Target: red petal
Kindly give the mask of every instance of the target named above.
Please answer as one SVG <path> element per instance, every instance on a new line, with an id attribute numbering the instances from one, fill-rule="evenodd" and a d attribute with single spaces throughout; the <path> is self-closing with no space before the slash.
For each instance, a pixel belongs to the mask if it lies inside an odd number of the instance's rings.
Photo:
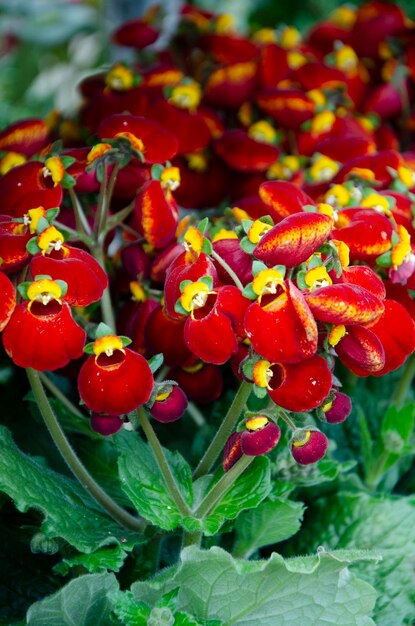
<path id="1" fill-rule="evenodd" d="M 241 448 L 243 453 L 249 456 L 257 456 L 268 453 L 270 451 L 276 446 L 280 438 L 281 432 L 279 427 L 273 421 L 269 421 L 267 425 L 260 430 L 254 431 L 250 431 L 246 430 L 241 432 Z"/>
<path id="2" fill-rule="evenodd" d="M 144 331 L 144 343 L 150 355 L 154 355 L 159 353 L 163 353 L 165 363 L 170 366 L 174 367 L 187 364 L 193 360 L 193 356 L 186 344 L 184 340 L 184 320 L 173 320 L 165 315 L 162 307 L 158 306 L 150 315 L 147 321 Z"/>
<path id="3" fill-rule="evenodd" d="M 214 144 L 214 148 L 217 153 L 226 163 L 230 167 L 238 171 L 245 172 L 258 172 L 265 171 L 269 167 L 278 159 L 279 153 L 278 148 L 270 144 L 257 141 L 249 136 L 244 131 L 236 130 L 231 130 L 225 132 Z"/>
<path id="4" fill-rule="evenodd" d="M 8 277 L 2 272 L 0 272 L 0 330 L 1 332 L 8 322 L 10 317 L 11 316 L 16 304 L 16 299 L 14 287 L 12 283 Z"/>
<path id="5" fill-rule="evenodd" d="M 228 64 L 213 70 L 206 82 L 204 96 L 207 102 L 216 106 L 227 108 L 238 108 L 246 101 L 252 98 L 256 86 L 257 78 L 256 74 L 258 65 L 250 60 Z"/>
<path id="6" fill-rule="evenodd" d="M 221 368 L 215 365 L 201 363 L 199 362 L 196 366 L 187 368 L 175 368 L 169 371 L 167 377 L 178 382 L 181 387 L 191 401 L 202 404 L 207 404 L 213 402 L 218 399 L 221 395 L 223 387 L 223 378 Z"/>
<path id="7" fill-rule="evenodd" d="M 385 302 L 385 311 L 382 316 L 370 330 L 374 333 L 381 342 L 385 352 L 385 366 L 374 374 L 376 376 L 381 376 L 391 371 L 396 369 L 403 364 L 407 356 L 413 353 L 415 349 L 415 323 L 409 314 L 402 305 L 395 301 L 387 299 Z"/>
<path id="8" fill-rule="evenodd" d="M 381 342 L 375 334 L 370 330 L 362 326 L 352 326 L 348 328 L 347 333 L 336 346 L 335 350 L 342 363 L 358 376 L 365 376 L 372 375 L 383 369 L 385 362 L 385 353 Z"/>
<path id="9" fill-rule="evenodd" d="M 261 239 L 254 252 L 254 257 L 264 262 L 270 266 L 281 264 L 290 267 L 298 265 L 306 260 L 312 254 L 326 241 L 332 230 L 332 220 L 325 215 L 307 212 L 290 215 L 284 219 L 265 234 Z"/>
<path id="10" fill-rule="evenodd" d="M 276 365 L 272 368 L 274 375 L 269 384 L 271 388 L 268 393 L 274 403 L 287 410 L 297 412 L 304 411 L 308 411 L 318 406 L 322 403 L 329 393 L 332 385 L 332 375 L 325 359 L 317 355 L 294 364 L 290 364 Z"/>
<path id="11" fill-rule="evenodd" d="M 370 267 L 364 266 L 350 266 L 343 269 L 340 281 L 362 287 L 369 291 L 381 300 L 384 300 L 386 293 L 385 285 L 381 279 Z"/>
<path id="12" fill-rule="evenodd" d="M 349 325 L 350 324 L 367 324 L 379 318 L 383 312 L 384 306 L 381 300 L 366 289 L 357 285 L 345 283 L 323 287 L 305 295 L 305 298 L 314 316 L 320 321 L 328 323 Z"/>
<path id="13" fill-rule="evenodd" d="M 19 166 L 15 167 L 8 171 L 4 176 L 0 178 L 0 205 L 4 213 L 13 217 L 22 217 L 31 209 L 37 207 L 42 206 L 46 209 L 57 207 L 61 204 L 63 193 L 60 185 L 53 186 L 50 177 L 44 177 L 42 172 L 44 167 L 44 163 L 37 161 L 31 161 Z"/>
<path id="14" fill-rule="evenodd" d="M 174 240 L 178 221 L 178 209 L 175 201 L 170 192 L 166 192 L 162 187 L 160 181 L 156 180 L 152 180 L 145 184 L 137 196 L 135 202 L 134 211 L 131 223 L 132 227 L 138 229 L 149 243 L 156 248 L 163 248 Z"/>
<path id="15" fill-rule="evenodd" d="M 49 128 L 45 122 L 41 119 L 37 119 L 33 118 L 19 121 L 12 124 L 7 127 L 0 132 L 0 151 L 10 151 L 17 152 L 26 156 L 30 157 L 46 146 L 49 140 Z"/>
<path id="16" fill-rule="evenodd" d="M 352 260 L 370 260 L 388 251 L 391 247 L 391 238 L 393 230 L 392 224 L 387 217 L 372 210 L 356 209 L 350 209 L 339 212 L 339 218 L 344 220 L 351 219 L 350 223 L 345 227 L 333 230 L 333 239 L 340 240 L 346 243 L 350 249 L 350 255 Z"/>
<path id="17" fill-rule="evenodd" d="M 309 205 L 314 206 L 313 200 L 298 187 L 289 182 L 281 181 L 271 181 L 262 183 L 259 189 L 259 195 L 263 203 L 268 207 L 272 208 L 273 212 L 280 218 L 284 218 L 292 214 L 302 212 L 304 206 Z"/>
<path id="18" fill-rule="evenodd" d="M 137 49 L 142 49 L 155 42 L 159 35 L 158 31 L 146 23 L 146 21 L 142 19 L 133 19 L 123 23 L 113 34 L 112 37 L 113 42 L 116 44 Z"/>
<path id="19" fill-rule="evenodd" d="M 278 88 L 274 89 L 269 89 L 265 90 L 258 95 L 257 100 L 260 107 L 263 111 L 269 115 L 280 125 L 289 129 L 296 129 L 304 122 L 312 117 L 316 108 L 316 104 L 301 91 L 296 89 L 283 89 Z"/>
<path id="20" fill-rule="evenodd" d="M 197 112 L 193 113 L 177 107 L 161 98 L 160 98 L 148 108 L 147 115 L 160 124 L 168 131 L 174 135 L 178 143 L 177 154 L 184 154 L 191 153 L 205 148 L 211 140 L 211 133 L 208 125 L 203 116 Z M 158 159 L 159 162 L 166 159 Z"/>
<path id="21" fill-rule="evenodd" d="M 219 312 L 214 308 L 204 317 L 200 319 L 193 319 L 189 317 L 186 321 L 184 331 L 184 335 L 185 341 L 188 347 L 197 357 L 206 362 L 219 365 L 225 363 L 237 350 L 238 345 L 231 321 L 227 316 Z"/>

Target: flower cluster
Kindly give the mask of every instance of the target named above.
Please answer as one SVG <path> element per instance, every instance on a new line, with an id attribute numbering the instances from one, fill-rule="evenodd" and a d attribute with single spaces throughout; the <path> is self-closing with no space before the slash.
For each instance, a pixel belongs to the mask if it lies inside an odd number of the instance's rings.
<path id="1" fill-rule="evenodd" d="M 414 114 L 409 103 L 415 88 L 414 28 L 398 5 L 374 1 L 357 8 L 342 7 L 303 38 L 296 28 L 262 29 L 245 36 L 236 31 L 230 17 L 183 5 L 178 31 L 169 48 L 146 57 L 140 52 L 158 40 L 160 12 L 154 11 L 117 29 L 113 42 L 136 50 L 136 62 L 118 64 L 81 82 L 83 104 L 77 117 L 17 122 L 0 132 L 0 255 L 2 259 L 0 320 L 4 349 L 17 366 L 43 371 L 61 369 L 87 352 L 90 356 L 77 364 L 79 396 L 92 413 L 92 427 L 105 435 L 118 431 L 128 414 L 145 404 L 154 418 L 166 423 L 180 418 L 189 400 L 201 404 L 215 401 L 222 394 L 224 363 L 263 400 L 263 410 L 254 415 L 247 412 L 224 448 L 224 468 L 227 472 L 242 455 L 254 456 L 270 451 L 280 439 L 279 419 L 292 428 L 291 449 L 294 460 L 302 465 L 320 460 L 327 450 L 327 438 L 315 425 L 319 419 L 334 425 L 346 419 L 352 408 L 335 370 L 337 360 L 357 376 L 381 376 L 401 366 L 415 348 L 415 308 L 410 291 L 415 290 L 414 218 L 415 160 L 413 149 Z M 155 383 L 150 358 L 163 353 L 167 379 Z M 295 413 L 311 412 L 308 426 L 297 428 Z M 105 327 L 100 326 L 95 306 L 100 300 Z M 86 331 L 93 341 L 85 347 Z"/>

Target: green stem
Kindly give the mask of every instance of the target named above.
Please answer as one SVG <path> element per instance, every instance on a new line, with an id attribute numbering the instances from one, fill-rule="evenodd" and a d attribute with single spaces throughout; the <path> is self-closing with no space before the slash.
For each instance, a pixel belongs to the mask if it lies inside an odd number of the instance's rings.
<path id="1" fill-rule="evenodd" d="M 193 402 L 189 401 L 187 407 L 186 411 L 190 416 L 198 427 L 202 427 L 206 425 L 206 421 L 203 415 L 196 406 Z"/>
<path id="2" fill-rule="evenodd" d="M 255 457 L 243 455 L 222 477 L 216 484 L 207 494 L 199 506 L 194 513 L 195 517 L 202 519 L 211 513 L 219 502 L 229 490 L 237 479 L 253 461 Z"/>
<path id="3" fill-rule="evenodd" d="M 156 461 L 170 494 L 181 514 L 186 517 L 191 516 L 191 512 L 188 506 L 184 500 L 180 492 L 167 460 L 163 449 L 149 420 L 146 413 L 142 407 L 138 407 L 137 412 L 138 422 L 141 426 L 147 438 L 149 444 L 152 450 Z"/>
<path id="4" fill-rule="evenodd" d="M 244 409 L 251 392 L 251 383 L 243 381 L 240 386 L 224 419 L 216 434 L 197 467 L 192 477 L 196 479 L 208 473 L 211 468 L 224 447 L 226 442 L 234 428 L 241 413 Z"/>
<path id="5" fill-rule="evenodd" d="M 71 200 L 74 212 L 76 225 L 78 234 L 83 233 L 88 236 L 92 234 L 90 226 L 79 199 L 76 193 L 72 187 L 68 188 L 68 193 Z"/>
<path id="6" fill-rule="evenodd" d="M 52 381 L 47 375 L 43 373 L 39 373 L 39 376 L 43 384 L 63 405 L 72 413 L 78 417 L 82 418 L 86 417 L 65 395 Z"/>
<path id="7" fill-rule="evenodd" d="M 86 490 L 114 520 L 124 527 L 139 532 L 143 532 L 147 524 L 144 520 L 137 519 L 121 508 L 96 482 L 82 463 L 71 446 L 52 409 L 40 379 L 39 373 L 29 367 L 26 371 L 35 398 L 39 409 L 50 434 L 57 448 L 70 469 L 74 475 Z"/>
<path id="8" fill-rule="evenodd" d="M 281 407 L 277 407 L 278 416 L 282 418 L 291 430 L 295 431 L 298 428 L 288 415 Z"/>
<path id="9" fill-rule="evenodd" d="M 385 449 L 378 458 L 372 469 L 367 472 L 366 479 L 366 483 L 368 487 L 372 492 L 376 491 L 377 486 L 381 479 L 384 473 L 384 466 L 390 455 Z"/>
<path id="10" fill-rule="evenodd" d="M 182 547 L 183 548 L 193 545 L 200 547 L 202 540 L 203 535 L 201 531 L 196 531 L 191 533 L 189 532 L 184 532 L 183 536 Z"/>
<path id="11" fill-rule="evenodd" d="M 115 333 L 116 329 L 116 323 L 111 300 L 111 296 L 109 286 L 107 286 L 102 295 L 100 302 L 101 310 L 104 323 L 111 328 Z M 105 262 L 103 250 L 101 246 L 95 246 L 91 251 L 92 254 L 105 271 Z"/>
<path id="12" fill-rule="evenodd" d="M 99 240 L 105 212 L 108 206 L 107 191 L 108 175 L 107 166 L 104 161 L 103 174 L 102 181 L 101 181 L 95 217 L 93 232 L 94 239 L 97 244 Z"/>
<path id="13" fill-rule="evenodd" d="M 212 248 L 212 252 L 210 254 L 217 262 L 228 274 L 232 279 L 236 286 L 242 291 L 244 289 L 243 285 L 237 275 L 223 258 L 216 252 Z"/>
<path id="14" fill-rule="evenodd" d="M 415 375 L 415 353 L 413 353 L 408 359 L 404 367 L 403 373 L 393 395 L 392 400 L 398 409 L 402 407 L 405 401 L 412 384 L 413 379 Z"/>

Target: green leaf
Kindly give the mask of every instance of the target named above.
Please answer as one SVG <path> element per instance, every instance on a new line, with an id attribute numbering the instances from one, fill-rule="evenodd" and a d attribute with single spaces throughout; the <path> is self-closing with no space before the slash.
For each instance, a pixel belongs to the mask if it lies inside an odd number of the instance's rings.
<path id="1" fill-rule="evenodd" d="M 46 538 L 61 537 L 81 552 L 90 553 L 106 545 L 118 544 L 127 549 L 142 541 L 142 536 L 124 529 L 104 513 L 98 505 L 77 482 L 47 468 L 43 462 L 22 453 L 13 442 L 10 432 L 6 428 L 0 427 L 0 490 L 12 498 L 19 511 L 24 512 L 34 508 L 42 513 L 45 518 L 40 528 Z"/>
<path id="2" fill-rule="evenodd" d="M 34 236 L 27 242 L 26 247 L 27 252 L 32 255 L 35 255 L 41 251 L 37 243 L 37 238 L 38 237 Z"/>
<path id="3" fill-rule="evenodd" d="M 164 359 L 164 357 L 162 353 L 160 353 L 155 355 L 148 360 L 148 363 L 153 374 L 162 366 Z"/>
<path id="4" fill-rule="evenodd" d="M 90 554 L 77 554 L 72 557 L 65 558 L 62 562 L 58 564 L 54 567 L 54 571 L 64 576 L 71 572 L 71 568 L 83 568 L 90 573 L 103 573 L 108 570 L 118 572 L 124 564 L 127 552 L 118 545 L 100 549 Z"/>
<path id="5" fill-rule="evenodd" d="M 119 588 L 114 574 L 92 574 L 79 577 L 71 581 L 55 594 L 31 606 L 27 614 L 27 626 L 114 626 L 110 616 L 112 604 L 107 595 Z"/>
<path id="6" fill-rule="evenodd" d="M 379 591 L 374 614 L 375 623 L 379 626 L 387 626 L 411 623 L 415 618 L 414 589 L 413 569 L 415 560 L 415 498 L 376 496 L 364 494 L 341 493 L 336 496 L 318 501 L 309 513 L 307 526 L 299 536 L 300 544 L 297 548 L 310 550 L 319 545 L 329 546 L 333 549 L 362 547 L 379 551 L 383 558 L 376 568 L 366 569 L 359 568 L 361 575 Z"/>
<path id="7" fill-rule="evenodd" d="M 56 208 L 52 208 L 47 210 L 46 213 L 46 218 L 49 224 L 50 224 L 58 217 L 60 210 L 60 208 L 58 207 Z"/>
<path id="8" fill-rule="evenodd" d="M 178 609 L 189 613 L 199 619 L 221 619 L 225 626 L 313 626 L 330 625 L 367 626 L 375 624 L 369 617 L 375 602 L 376 592 L 369 584 L 355 577 L 346 567 L 355 561 L 377 560 L 376 556 L 360 551 L 343 551 L 285 560 L 276 553 L 267 561 L 249 561 L 233 559 L 229 554 L 217 547 L 204 551 L 191 547 L 183 550 L 179 566 L 150 582 L 133 584 L 132 590 L 136 599 L 152 604 L 169 589 L 179 587 L 177 603 Z"/>
<path id="9" fill-rule="evenodd" d="M 151 608 L 146 604 L 135 599 L 133 594 L 129 591 L 124 592 L 119 590 L 110 593 L 109 597 L 113 604 L 113 612 L 123 625 L 130 626 L 147 626 L 149 615 L 150 617 Z"/>
<path id="10" fill-rule="evenodd" d="M 392 466 L 400 457 L 405 445 L 409 442 L 410 436 L 414 428 L 415 412 L 415 403 L 410 403 L 399 409 L 395 406 L 390 406 L 386 412 L 382 421 L 381 428 L 381 436 L 378 441 L 378 453 L 381 454 L 385 449 L 390 455 L 384 465 L 385 470 Z"/>
<path id="11" fill-rule="evenodd" d="M 249 254 L 252 254 L 256 247 L 256 244 L 255 244 L 250 241 L 249 241 L 248 237 L 243 237 L 240 243 L 240 246 L 243 251 Z"/>
<path id="12" fill-rule="evenodd" d="M 269 545 L 274 544 L 287 539 L 296 533 L 300 529 L 304 511 L 304 505 L 300 502 L 295 502 L 281 498 L 264 501 L 255 509 L 242 513 L 239 517 L 236 524 L 236 541 L 234 549 L 234 555 L 248 557 L 259 548 Z"/>
<path id="13" fill-rule="evenodd" d="M 140 514 L 144 517 L 165 530 L 172 530 L 181 524 L 182 516 L 168 491 L 152 452 L 148 445 L 142 441 L 136 432 L 132 437 L 130 433 L 119 433 L 114 439 L 120 452 L 119 463 L 119 473 L 122 484 L 122 488 Z M 191 468 L 179 453 L 165 450 L 166 457 L 184 499 L 191 507 L 193 496 L 191 474 Z"/>

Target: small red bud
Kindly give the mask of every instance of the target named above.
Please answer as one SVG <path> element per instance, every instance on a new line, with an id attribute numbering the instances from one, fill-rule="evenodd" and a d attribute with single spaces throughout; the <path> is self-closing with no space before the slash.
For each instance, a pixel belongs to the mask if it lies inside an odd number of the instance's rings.
<path id="1" fill-rule="evenodd" d="M 352 409 L 352 403 L 350 397 L 340 392 L 336 392 L 335 397 L 331 405 L 327 410 L 323 407 L 324 412 L 326 421 L 331 424 L 336 424 L 345 421 L 350 414 Z"/>
<path id="2" fill-rule="evenodd" d="M 266 417 L 259 415 L 246 420 L 246 430 L 242 432 L 241 439 L 241 448 L 243 453 L 249 456 L 256 456 L 266 454 L 276 446 L 280 438 L 280 429 L 273 421 L 269 421 Z"/>
<path id="3" fill-rule="evenodd" d="M 167 391 L 156 396 L 156 400 L 150 410 L 152 417 L 158 421 L 163 423 L 174 422 L 182 417 L 187 407 L 188 403 L 187 397 L 181 388 L 175 385 Z"/>
<path id="4" fill-rule="evenodd" d="M 294 431 L 291 441 L 291 452 L 296 462 L 302 465 L 306 465 L 317 462 L 324 457 L 328 446 L 328 438 L 320 431 L 313 428 L 305 428 Z"/>
<path id="5" fill-rule="evenodd" d="M 114 415 L 93 413 L 91 419 L 90 423 L 92 430 L 102 435 L 106 436 L 114 434 L 120 430 L 123 424 L 123 420 L 118 416 Z"/>

